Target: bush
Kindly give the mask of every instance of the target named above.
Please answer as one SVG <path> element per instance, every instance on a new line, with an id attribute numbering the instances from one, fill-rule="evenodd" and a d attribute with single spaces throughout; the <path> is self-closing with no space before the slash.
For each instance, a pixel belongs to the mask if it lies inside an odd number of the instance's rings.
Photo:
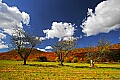
<path id="1" fill-rule="evenodd" d="M 77 63 L 78 62 L 78 58 L 74 57 L 76 58 L 73 58 L 71 62 L 73 63 Z"/>
<path id="2" fill-rule="evenodd" d="M 47 58 L 44 56 L 40 57 L 39 58 L 38 56 L 37 61 L 43 62 L 47 62 Z"/>

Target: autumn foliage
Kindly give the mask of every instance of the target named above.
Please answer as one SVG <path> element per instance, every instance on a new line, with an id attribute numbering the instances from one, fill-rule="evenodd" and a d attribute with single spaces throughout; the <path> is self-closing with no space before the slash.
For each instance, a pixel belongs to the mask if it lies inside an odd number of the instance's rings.
<path id="1" fill-rule="evenodd" d="M 65 62 L 87 62 L 87 58 L 86 54 L 87 52 L 85 48 L 76 48 L 78 49 L 71 50 L 68 55 L 67 57 L 66 55 Z M 27 59 L 29 61 L 39 61 L 37 60 L 40 56 L 41 57 L 45 56 L 46 57 L 48 61 L 56 61 L 57 57 L 57 55 L 55 53 L 51 52 L 45 52 L 34 49 L 33 49 L 31 54 L 30 55 Z M 104 61 L 103 60 L 105 61 L 113 61 L 117 62 L 115 61 L 120 61 L 120 44 L 115 44 L 111 46 L 110 49 L 110 53 L 105 59 L 105 60 L 104 59 L 100 59 L 100 61 Z M 17 50 L 12 50 L 12 51 L 1 53 L 0 54 L 0 60 L 16 60 L 19 61 L 17 60 L 22 60 L 19 55 L 18 56 Z M 96 49 L 97 51 L 97 48 Z"/>

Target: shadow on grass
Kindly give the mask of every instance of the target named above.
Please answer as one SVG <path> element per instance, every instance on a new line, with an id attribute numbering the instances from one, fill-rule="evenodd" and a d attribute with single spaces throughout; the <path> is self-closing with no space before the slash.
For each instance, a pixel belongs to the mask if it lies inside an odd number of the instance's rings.
<path id="1" fill-rule="evenodd" d="M 115 69 L 120 70 L 120 68 L 116 67 L 100 67 L 94 66 L 96 67 L 84 66 L 76 66 L 66 65 L 60 66 L 59 64 L 57 65 L 53 65 L 41 64 L 26 64 L 30 66 L 43 67 L 51 67 L 56 68 L 63 67 L 67 66 L 66 67 L 79 68 L 86 68 L 99 69 Z"/>
<path id="2" fill-rule="evenodd" d="M 98 67 L 96 68 L 108 69 L 115 69 L 120 70 L 120 68 L 116 67 Z"/>
<path id="3" fill-rule="evenodd" d="M 51 67 L 58 68 L 60 66 L 56 65 L 49 65 L 37 64 L 27 64 L 30 66 L 43 67 Z"/>
<path id="4" fill-rule="evenodd" d="M 65 65 L 66 66 L 74 68 L 91 68 L 88 66 L 77 66 Z"/>
<path id="5" fill-rule="evenodd" d="M 118 67 L 101 67 L 93 66 L 95 67 L 85 66 L 77 66 L 65 65 L 66 66 L 74 68 L 86 68 L 99 69 L 115 69 L 120 70 L 120 68 Z"/>

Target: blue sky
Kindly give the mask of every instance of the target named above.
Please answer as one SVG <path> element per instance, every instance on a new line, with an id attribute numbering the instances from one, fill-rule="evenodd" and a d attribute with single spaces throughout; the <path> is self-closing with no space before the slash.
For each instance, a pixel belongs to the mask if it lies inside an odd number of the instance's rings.
<path id="1" fill-rule="evenodd" d="M 105 38 L 109 40 L 113 43 L 119 43 L 120 41 L 119 36 L 120 38 L 120 30 L 119 28 L 115 29 L 111 29 L 108 33 L 107 31 L 103 29 L 104 32 L 101 32 L 99 31 L 95 33 L 89 33 L 87 34 L 91 36 L 83 36 L 88 32 L 86 31 L 82 32 L 83 28 L 80 27 L 80 25 L 82 25 L 84 19 L 88 17 L 87 16 L 88 8 L 93 9 L 93 14 L 95 11 L 95 7 L 102 2 L 106 0 L 3 0 L 1 1 L 5 3 L 9 6 L 16 6 L 21 12 L 23 11 L 29 14 L 30 15 L 30 19 L 29 28 L 25 25 L 23 24 L 25 30 L 29 32 L 35 34 L 33 35 L 45 37 L 46 35 L 47 34 L 43 33 L 43 30 L 50 29 L 51 29 L 52 23 L 55 22 L 65 22 L 73 24 L 75 24 L 76 27 L 77 25 L 74 35 L 75 37 L 79 37 L 82 36 L 82 38 L 79 38 L 78 43 L 78 47 L 85 47 L 89 45 L 90 44 L 96 44 L 97 41 L 102 38 Z M 49 46 L 53 44 L 59 40 L 56 38 L 52 39 L 46 39 L 41 45 L 36 47 L 36 48 L 45 49 L 46 46 Z M 7 43 L 9 43 L 9 37 L 7 37 L 6 42 Z M 0 51 L 7 51 L 7 49 L 1 49 Z M 94 24 L 90 24 L 92 25 L 90 26 L 94 26 Z M 120 18 L 117 19 L 120 20 Z M 99 28 L 102 29 L 102 28 L 103 27 Z M 107 14 L 106 12 L 105 15 Z M 114 22 L 114 17 L 113 20 Z M 117 14 L 116 12 L 115 14 Z M 90 22 L 92 23 L 92 21 Z M 109 11 L 109 8 L 108 9 Z M 88 23 L 89 25 L 89 22 Z"/>

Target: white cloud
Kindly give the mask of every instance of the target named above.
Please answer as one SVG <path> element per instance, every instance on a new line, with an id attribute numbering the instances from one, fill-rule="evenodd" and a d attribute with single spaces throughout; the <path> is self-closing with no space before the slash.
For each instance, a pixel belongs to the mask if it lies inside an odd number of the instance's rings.
<path id="1" fill-rule="evenodd" d="M 23 28 L 22 24 L 24 24 L 29 25 L 30 19 L 30 18 L 29 14 L 28 14 L 24 12 L 20 12 L 18 8 L 14 6 L 12 7 L 10 7 L 5 3 L 0 2 L 0 29 L 1 27 L 4 31 L 4 29 L 7 30 L 5 29 L 10 29 L 10 30 L 14 28 L 20 27 Z M 6 33 L 9 33 L 9 31 L 6 31 Z"/>
<path id="2" fill-rule="evenodd" d="M 27 13 L 23 12 L 22 13 L 22 20 L 24 24 L 29 25 L 30 19 L 30 17 Z"/>
<path id="3" fill-rule="evenodd" d="M 64 37 L 62 40 L 65 41 L 71 41 L 79 39 L 79 37 Z M 61 40 L 60 40 L 60 41 L 61 41 Z"/>
<path id="4" fill-rule="evenodd" d="M 45 51 L 47 50 L 38 48 L 36 49 L 42 51 L 47 52 Z"/>
<path id="5" fill-rule="evenodd" d="M 2 33 L 0 33 L 0 39 L 2 39 L 6 38 L 6 35 Z"/>
<path id="6" fill-rule="evenodd" d="M 14 32 L 14 30 L 12 29 L 4 29 L 4 32 L 10 35 L 12 35 Z"/>
<path id="7" fill-rule="evenodd" d="M 46 39 L 45 37 L 40 37 L 40 41 L 42 41 Z"/>
<path id="8" fill-rule="evenodd" d="M 22 24 L 23 25 L 24 24 L 29 25 L 30 19 L 30 18 L 29 14 L 28 14 L 24 12 L 20 12 L 20 10 L 16 7 L 15 6 L 11 7 L 7 5 L 7 4 L 2 2 L 2 0 L 0 0 L 0 29 L 4 32 L 0 32 L 0 38 L 6 38 L 5 34 L 4 33 L 11 35 L 12 35 L 14 27 L 15 28 L 19 28 L 17 27 L 23 28 Z M 0 46 L 4 44 L 2 44 L 0 43 Z M 2 47 L 4 48 L 5 46 Z"/>
<path id="9" fill-rule="evenodd" d="M 45 50 L 47 50 L 54 49 L 50 46 L 47 46 L 46 45 Z"/>
<path id="10" fill-rule="evenodd" d="M 75 31 L 74 25 L 70 24 L 72 23 L 68 23 L 58 22 L 60 23 L 56 22 L 53 22 L 50 30 L 49 29 L 45 30 L 42 31 L 46 34 L 46 38 L 49 38 L 47 39 L 51 38 L 55 38 L 55 37 L 60 39 L 66 37 L 66 36 L 69 37 L 73 35 L 74 35 L 74 31 Z"/>
<path id="11" fill-rule="evenodd" d="M 50 46 L 46 46 L 45 49 L 42 49 L 38 48 L 36 49 L 42 51 L 47 52 L 51 52 L 51 49 L 54 49 Z"/>
<path id="12" fill-rule="evenodd" d="M 5 45 L 0 43 L 0 49 L 3 49 L 8 48 L 8 45 Z"/>
<path id="13" fill-rule="evenodd" d="M 120 0 L 108 0 L 104 1 L 98 4 L 96 8 L 95 7 L 95 11 L 94 13 L 92 9 L 88 9 L 88 15 L 87 19 L 83 22 L 81 27 L 83 28 L 82 32 L 86 34 L 88 36 L 95 35 L 99 33 L 107 33 L 112 30 L 116 30 L 116 29 L 120 28 Z"/>
<path id="14" fill-rule="evenodd" d="M 8 46 L 9 45 L 5 44 L 5 42 L 3 42 L 0 38 L 0 49 L 8 48 Z"/>
<path id="15" fill-rule="evenodd" d="M 82 38 L 83 36 L 81 34 L 79 38 Z"/>

